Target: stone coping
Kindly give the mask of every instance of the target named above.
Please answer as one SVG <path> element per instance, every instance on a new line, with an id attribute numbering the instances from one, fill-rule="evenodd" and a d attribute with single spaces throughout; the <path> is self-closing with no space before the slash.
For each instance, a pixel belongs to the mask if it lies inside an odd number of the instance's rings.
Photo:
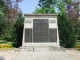
<path id="1" fill-rule="evenodd" d="M 24 14 L 24 16 L 57 16 L 59 14 Z"/>

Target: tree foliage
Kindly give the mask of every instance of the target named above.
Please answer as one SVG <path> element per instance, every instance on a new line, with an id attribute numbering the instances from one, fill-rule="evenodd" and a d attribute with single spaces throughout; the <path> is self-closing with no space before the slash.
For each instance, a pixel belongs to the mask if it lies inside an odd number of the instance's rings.
<path id="1" fill-rule="evenodd" d="M 53 6 L 55 6 L 58 1 L 59 0 L 39 0 L 39 4 L 38 5 L 43 8 L 45 7 L 49 8 Z"/>
<path id="2" fill-rule="evenodd" d="M 67 14 L 69 18 L 69 20 L 71 20 L 73 22 L 74 26 L 78 27 L 77 26 L 77 22 L 79 18 L 80 14 L 79 15 L 80 9 L 79 10 L 80 5 L 79 7 L 80 2 L 76 0 L 39 0 L 39 4 L 38 5 L 43 8 L 45 7 L 49 8 L 52 7 L 57 8 L 58 12 L 63 12 L 65 9 L 65 11 Z"/>
<path id="3" fill-rule="evenodd" d="M 3 33 L 4 35 L 4 30 L 6 26 L 6 22 L 5 21 L 0 14 L 0 35 L 1 37 Z"/>
<path id="4" fill-rule="evenodd" d="M 17 19 L 16 23 L 14 25 L 12 34 L 13 44 L 15 47 L 19 47 L 22 46 L 22 42 L 23 30 L 23 26 L 24 18 L 20 12 L 18 19 L 17 17 Z"/>
<path id="5" fill-rule="evenodd" d="M 5 35 L 11 35 L 12 29 L 13 26 L 16 21 L 16 19 L 21 11 L 19 7 L 19 3 L 23 1 L 21 0 L 4 0 L 4 6 L 5 4 L 7 8 L 6 9 L 6 16 L 5 14 L 6 19 L 5 20 L 7 24 L 5 30 Z"/>
<path id="6" fill-rule="evenodd" d="M 74 46 L 76 40 L 75 33 L 73 26 L 68 17 L 65 13 L 62 13 L 58 15 L 58 20 L 59 32 L 60 44 L 62 46 L 68 48 L 70 48 Z"/>
<path id="7" fill-rule="evenodd" d="M 21 12 L 20 8 L 19 7 L 19 3 L 23 0 L 5 0 L 4 3 L 7 7 L 8 7 L 6 11 L 7 11 L 6 16 L 10 23 L 11 22 L 12 22 L 18 17 L 19 13 L 20 12 Z"/>
<path id="8" fill-rule="evenodd" d="M 35 14 L 47 14 L 56 13 L 54 9 L 55 8 L 45 8 L 47 7 L 41 8 L 37 8 L 36 6 L 35 12 L 32 13 Z"/>
<path id="9" fill-rule="evenodd" d="M 10 34 L 12 30 L 12 26 L 13 26 L 15 22 L 17 17 L 18 17 L 20 11 L 19 4 L 22 0 L 0 0 L 0 35 L 3 34 L 4 31 L 4 35 L 10 35 Z"/>
<path id="10" fill-rule="evenodd" d="M 80 15 L 79 14 L 79 6 L 80 2 L 75 2 L 74 0 L 71 4 L 67 3 L 66 2 L 66 7 L 67 13 L 70 19 L 74 21 L 75 20 L 76 21 L 77 19 L 77 22 Z"/>
<path id="11" fill-rule="evenodd" d="M 4 16 L 6 12 L 6 7 L 7 9 L 6 5 L 5 5 L 3 0 L 0 0 L 0 15 L 3 16 Z"/>
<path id="12" fill-rule="evenodd" d="M 5 5 L 3 0 L 0 0 L 0 37 L 4 32 L 4 30 L 6 26 L 5 18 L 6 12 L 5 13 L 6 9 L 6 5 Z"/>

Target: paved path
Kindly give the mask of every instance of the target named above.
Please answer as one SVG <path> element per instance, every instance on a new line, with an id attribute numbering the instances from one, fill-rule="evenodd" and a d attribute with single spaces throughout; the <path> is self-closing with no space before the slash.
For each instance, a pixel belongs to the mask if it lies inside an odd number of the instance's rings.
<path id="1" fill-rule="evenodd" d="M 31 51 L 21 50 L 19 53 L 13 60 L 74 60 L 62 51 L 45 51 L 47 50 L 41 51 Z"/>
<path id="2" fill-rule="evenodd" d="M 22 52 L 18 54 L 13 60 L 74 60 L 71 58 L 67 55 L 62 52 Z"/>

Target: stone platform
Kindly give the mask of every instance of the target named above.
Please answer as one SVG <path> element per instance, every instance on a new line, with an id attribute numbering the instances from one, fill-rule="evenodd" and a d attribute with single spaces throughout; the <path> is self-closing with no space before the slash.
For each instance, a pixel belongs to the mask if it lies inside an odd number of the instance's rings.
<path id="1" fill-rule="evenodd" d="M 65 49 L 55 48 L 57 47 L 52 47 L 48 46 L 50 47 L 30 47 L 20 48 L 19 51 L 20 51 L 19 54 L 12 60 L 72 60 L 74 59 L 64 53 L 64 51 L 67 51 Z"/>

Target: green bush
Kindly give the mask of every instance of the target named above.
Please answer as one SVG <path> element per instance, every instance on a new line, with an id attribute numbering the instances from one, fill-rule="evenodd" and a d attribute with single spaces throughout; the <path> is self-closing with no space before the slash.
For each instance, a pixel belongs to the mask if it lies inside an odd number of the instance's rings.
<path id="1" fill-rule="evenodd" d="M 72 24 L 69 19 L 65 13 L 61 14 L 59 14 L 58 17 L 58 22 L 59 32 L 60 44 L 62 46 L 68 48 L 74 47 L 76 39 L 76 37 L 74 29 Z"/>
<path id="2" fill-rule="evenodd" d="M 23 32 L 23 26 L 24 18 L 21 13 L 20 15 L 19 13 L 19 17 L 17 19 L 16 23 L 14 25 L 12 33 L 13 45 L 13 46 L 18 47 L 22 46 L 22 42 Z"/>
<path id="3" fill-rule="evenodd" d="M 77 40 L 80 40 L 80 36 L 77 36 Z"/>
<path id="4" fill-rule="evenodd" d="M 0 40 L 3 40 L 3 37 L 0 37 Z"/>
<path id="5" fill-rule="evenodd" d="M 2 40 L 11 41 L 12 41 L 12 36 L 4 36 L 4 39 Z"/>

